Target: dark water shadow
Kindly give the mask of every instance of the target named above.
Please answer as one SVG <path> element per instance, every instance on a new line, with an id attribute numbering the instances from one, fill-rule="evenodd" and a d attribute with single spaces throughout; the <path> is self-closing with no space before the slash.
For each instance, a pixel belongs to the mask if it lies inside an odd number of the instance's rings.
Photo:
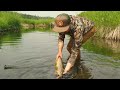
<path id="1" fill-rule="evenodd" d="M 85 60 L 81 59 L 80 59 L 78 60 L 77 60 L 75 64 L 71 70 L 68 72 L 71 74 L 71 78 L 69 79 L 93 79 L 92 70 L 88 65 L 87 66 Z M 65 61 L 64 63 L 64 67 L 65 67 L 67 63 Z"/>
<path id="2" fill-rule="evenodd" d="M 92 72 L 91 74 L 91 69 L 86 65 L 85 64 L 82 60 L 81 62 L 80 60 L 79 65 L 75 65 L 71 71 L 73 75 L 73 79 L 93 79 Z"/>

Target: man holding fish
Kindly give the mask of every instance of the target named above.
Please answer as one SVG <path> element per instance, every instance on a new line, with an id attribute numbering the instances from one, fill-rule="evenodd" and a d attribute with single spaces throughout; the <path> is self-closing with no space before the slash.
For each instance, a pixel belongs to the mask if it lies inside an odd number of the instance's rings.
<path id="1" fill-rule="evenodd" d="M 69 71 L 73 68 L 75 64 L 79 59 L 80 62 L 80 48 L 84 42 L 85 43 L 91 36 L 93 36 L 96 31 L 94 27 L 94 23 L 91 21 L 87 19 L 82 17 L 69 15 L 64 13 L 60 14 L 55 18 L 55 20 L 53 30 L 54 31 L 58 33 L 59 33 L 58 40 L 58 53 L 56 57 L 56 65 L 58 72 L 56 73 L 62 78 L 67 78 L 69 75 Z M 67 49 L 70 54 L 70 56 L 68 57 L 66 66 L 64 70 L 61 68 L 63 67 L 61 62 L 62 62 L 62 52 L 64 45 L 65 34 L 66 35 L 70 35 L 70 39 L 68 45 L 67 44 Z M 62 76 L 61 73 L 57 73 L 60 72 L 62 72 Z"/>

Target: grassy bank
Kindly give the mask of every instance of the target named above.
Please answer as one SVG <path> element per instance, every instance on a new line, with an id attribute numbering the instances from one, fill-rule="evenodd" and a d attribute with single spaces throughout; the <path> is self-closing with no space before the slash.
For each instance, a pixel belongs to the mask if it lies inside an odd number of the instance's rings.
<path id="1" fill-rule="evenodd" d="M 42 17 L 29 15 L 23 14 L 21 14 L 22 18 L 21 17 L 21 22 L 22 24 L 26 24 L 33 25 L 34 28 L 47 27 L 49 27 L 51 22 L 53 22 L 54 19 L 51 17 Z"/>
<path id="2" fill-rule="evenodd" d="M 41 19 L 37 20 L 33 19 L 27 19 L 23 18 L 22 17 L 21 22 L 22 27 L 28 29 L 26 28 L 31 29 L 32 28 L 33 29 L 46 28 L 50 28 L 50 23 L 54 20 L 52 19 Z"/>
<path id="3" fill-rule="evenodd" d="M 32 19 L 28 19 L 22 18 L 21 21 L 22 23 L 33 24 L 47 24 L 47 25 L 51 23 L 53 20 L 54 19 L 37 19 L 39 20 Z"/>
<path id="4" fill-rule="evenodd" d="M 21 16 L 19 14 L 11 12 L 6 12 L 0 11 L 0 32 L 10 30 L 19 30 L 21 27 L 20 22 L 20 18 Z"/>
<path id="5" fill-rule="evenodd" d="M 8 31 L 19 30 L 22 28 L 27 25 L 27 28 L 31 27 L 34 28 L 39 27 L 37 28 L 42 27 L 49 27 L 51 22 L 53 21 L 53 18 L 49 17 L 41 17 L 29 15 L 22 14 L 14 12 L 6 11 L 0 11 L 0 32 L 4 32 Z"/>
<path id="6" fill-rule="evenodd" d="M 96 27 L 97 31 L 96 36 L 103 38 L 109 39 L 120 40 L 120 35 L 119 37 L 120 33 L 119 29 L 120 25 L 120 11 L 89 11 L 87 12 L 83 12 L 78 15 L 81 16 L 82 16 L 87 18 L 95 22 Z"/>

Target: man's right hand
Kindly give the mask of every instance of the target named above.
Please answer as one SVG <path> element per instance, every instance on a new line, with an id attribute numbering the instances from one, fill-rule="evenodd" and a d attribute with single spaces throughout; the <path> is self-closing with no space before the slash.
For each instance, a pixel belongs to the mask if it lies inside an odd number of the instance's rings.
<path id="1" fill-rule="evenodd" d="M 58 58 L 60 58 L 58 57 L 62 58 L 62 52 L 58 52 L 57 56 L 55 57 Z"/>

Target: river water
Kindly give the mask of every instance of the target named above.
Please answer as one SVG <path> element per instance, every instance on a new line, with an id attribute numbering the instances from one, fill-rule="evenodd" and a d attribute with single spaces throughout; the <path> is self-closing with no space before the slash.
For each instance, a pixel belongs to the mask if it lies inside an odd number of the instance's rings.
<path id="1" fill-rule="evenodd" d="M 54 70 L 55 57 L 57 53 L 57 42 L 58 34 L 50 32 L 32 31 L 28 32 L 10 33 L 3 35 L 0 36 L 0 79 L 55 79 Z M 98 39 L 96 38 L 92 38 L 86 42 L 81 48 L 81 66 L 79 66 L 78 73 L 76 77 L 76 79 L 119 79 L 120 77 L 120 42 L 107 41 Z M 68 42 L 69 38 L 70 37 L 66 37 L 65 40 L 65 46 L 63 49 L 63 61 L 66 62 L 66 60 L 69 54 L 66 49 L 66 46 Z M 14 67 L 10 69 L 4 69 L 4 65 L 9 65 Z"/>

